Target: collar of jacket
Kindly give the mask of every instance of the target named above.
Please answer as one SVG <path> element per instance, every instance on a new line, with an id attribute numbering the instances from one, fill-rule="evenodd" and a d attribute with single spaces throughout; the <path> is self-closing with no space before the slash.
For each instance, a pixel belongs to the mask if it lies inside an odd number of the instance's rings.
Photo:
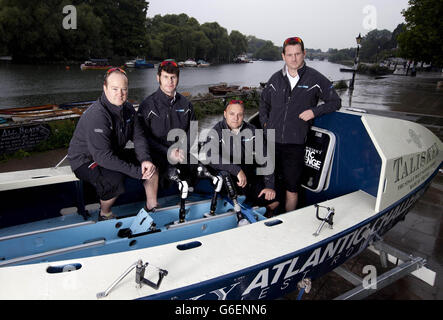
<path id="1" fill-rule="evenodd" d="M 178 98 L 176 90 L 174 93 L 174 97 L 171 98 L 171 97 L 166 94 L 159 88 L 158 87 L 157 94 L 158 98 L 159 96 L 160 101 L 170 106 L 172 106 Z"/>
<path id="2" fill-rule="evenodd" d="M 302 77 L 305 72 L 307 67 L 306 62 L 304 62 L 303 66 L 297 70 L 297 72 L 300 78 Z M 284 66 L 281 72 L 282 72 L 283 77 L 286 77 L 287 75 L 286 69 L 286 65 L 284 65 Z"/>
<path id="3" fill-rule="evenodd" d="M 124 109 L 127 103 L 126 102 L 121 106 L 117 106 L 111 103 L 107 98 L 104 92 L 103 92 L 101 97 L 100 98 L 100 102 L 109 112 L 118 117 L 122 117 L 123 115 Z"/>

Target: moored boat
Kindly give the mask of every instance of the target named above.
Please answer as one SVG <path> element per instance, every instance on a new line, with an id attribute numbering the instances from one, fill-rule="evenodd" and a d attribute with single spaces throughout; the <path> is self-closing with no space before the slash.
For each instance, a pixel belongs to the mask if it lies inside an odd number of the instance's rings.
<path id="1" fill-rule="evenodd" d="M 226 83 L 222 83 L 222 84 L 211 86 L 208 88 L 209 92 L 213 94 L 214 95 L 225 95 L 229 93 L 232 93 L 239 92 L 239 86 L 235 85 L 228 86 Z"/>
<path id="2" fill-rule="evenodd" d="M 125 66 L 128 68 L 135 68 L 135 64 L 136 60 L 134 59 L 135 60 L 130 60 L 125 63 Z"/>
<path id="3" fill-rule="evenodd" d="M 145 59 L 137 59 L 135 62 L 135 68 L 154 68 L 154 64 L 146 61 Z"/>
<path id="4" fill-rule="evenodd" d="M 188 59 L 184 62 L 183 66 L 186 67 L 197 67 L 197 62 L 194 62 L 196 61 L 192 59 Z"/>
<path id="5" fill-rule="evenodd" d="M 108 59 L 92 59 L 85 61 L 80 67 L 81 70 L 107 70 L 113 67 L 109 62 Z"/>
<path id="6" fill-rule="evenodd" d="M 167 231 L 162 227 L 171 224 L 161 222 L 161 216 L 156 216 L 160 231 L 133 238 L 123 243 L 123 250 L 93 255 L 37 263 L 27 260 L 27 264 L 6 266 L 8 258 L 4 257 L 5 266 L 0 269 L 1 288 L 0 298 L 7 299 L 223 299 L 274 299 L 293 291 L 302 279 L 314 280 L 336 268 L 368 247 L 372 241 L 382 236 L 403 219 L 424 192 L 443 164 L 443 144 L 432 132 L 417 123 L 348 111 L 339 111 L 316 119 L 307 140 L 303 185 L 304 189 L 299 209 L 267 219 L 255 213 L 258 218 L 250 224 L 239 227 L 234 223 L 214 233 L 203 233 L 215 226 L 203 215 L 194 220 L 189 215 L 188 224 L 176 224 Z M 65 167 L 59 176 L 55 170 L 23 173 L 0 174 L 0 190 L 31 188 L 57 182 L 76 183 L 75 177 Z M 114 235 L 87 233 L 91 236 L 80 244 L 70 244 L 65 250 L 84 250 L 89 244 L 91 252 L 112 244 L 121 227 L 128 228 L 129 222 L 121 219 L 102 222 L 86 221 L 88 227 L 109 225 Z M 45 238 L 46 231 L 28 228 L 28 232 L 3 234 L 0 241 L 6 244 L 2 252 L 8 252 L 8 240 L 23 241 L 33 248 L 57 242 L 61 236 L 55 237 L 56 241 Z M 190 238 L 173 237 L 171 230 L 178 233 L 191 225 L 202 234 L 190 233 Z M 18 249 L 14 259 L 33 256 Z M 201 188 L 210 197 L 212 189 L 202 184 Z M 49 248 L 45 253 L 52 254 L 61 248 Z M 141 244 L 143 236 L 150 244 Z M 223 200 L 218 205 L 225 207 Z M 162 237 L 162 243 L 155 242 Z"/>
<path id="7" fill-rule="evenodd" d="M 95 101 L 87 101 L 83 102 L 77 102 L 61 104 L 60 105 L 54 104 L 50 104 L 39 106 L 35 106 L 0 109 L 0 117 L 11 120 L 15 122 L 31 121 L 39 119 L 40 120 L 50 120 L 55 117 L 59 118 L 65 116 L 68 118 L 70 116 L 79 116 L 83 113 L 85 109 L 91 105 Z M 13 124 L 13 122 L 5 122 L 4 125 Z"/>
<path id="8" fill-rule="evenodd" d="M 203 60 L 198 60 L 197 63 L 197 67 L 209 67 L 210 65 L 210 63 Z"/>

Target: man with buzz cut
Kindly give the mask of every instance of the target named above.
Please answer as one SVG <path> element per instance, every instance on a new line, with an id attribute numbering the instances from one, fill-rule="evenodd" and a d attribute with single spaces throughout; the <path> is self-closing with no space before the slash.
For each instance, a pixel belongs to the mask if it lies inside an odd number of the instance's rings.
<path id="1" fill-rule="evenodd" d="M 76 177 L 93 185 L 100 200 L 100 206 L 99 221 L 112 219 L 116 217 L 111 210 L 118 196 L 125 192 L 124 185 L 126 177 L 130 177 L 146 181 L 151 180 L 156 168 L 151 161 L 148 142 L 136 119 L 136 112 L 133 106 L 127 101 L 128 95 L 128 79 L 124 70 L 117 68 L 110 68 L 105 75 L 102 96 L 89 107 L 81 116 L 69 145 L 68 158 L 72 169 Z M 130 139 L 134 144 L 134 149 L 125 148 Z M 146 190 L 146 197 L 150 197 Z"/>
<path id="2" fill-rule="evenodd" d="M 284 68 L 271 76 L 261 96 L 259 111 L 260 122 L 263 129 L 275 129 L 276 157 L 276 168 L 282 178 L 286 197 L 285 206 L 286 212 L 297 209 L 298 195 L 301 183 L 301 176 L 304 165 L 305 146 L 307 135 L 314 118 L 341 109 L 341 100 L 330 81 L 318 71 L 307 66 L 305 62 L 306 51 L 302 39 L 298 37 L 292 37 L 285 40 L 283 46 L 282 58 L 285 63 Z M 320 99 L 325 103 L 318 105 Z"/>
<path id="3" fill-rule="evenodd" d="M 180 129 L 188 133 L 188 143 L 189 139 L 190 123 L 196 119 L 192 104 L 182 95 L 177 92 L 177 88 L 180 70 L 176 62 L 170 59 L 164 61 L 158 66 L 157 79 L 159 86 L 158 90 L 146 98 L 140 105 L 138 111 L 138 119 L 149 142 L 149 147 L 154 163 L 157 168 L 152 178 L 147 181 L 148 192 L 150 196 L 147 201 L 147 212 L 154 211 L 158 207 L 157 196 L 159 184 L 159 180 L 166 181 L 167 175 L 174 166 L 179 168 L 185 176 L 190 169 L 184 162 L 189 152 L 189 142 L 186 148 L 186 154 L 184 148 L 170 148 L 177 141 L 168 141 L 167 137 L 169 132 L 174 129 Z"/>

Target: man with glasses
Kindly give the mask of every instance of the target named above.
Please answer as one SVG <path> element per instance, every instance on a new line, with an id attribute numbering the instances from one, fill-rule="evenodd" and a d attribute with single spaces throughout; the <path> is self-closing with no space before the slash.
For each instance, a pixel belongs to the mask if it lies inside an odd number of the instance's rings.
<path id="1" fill-rule="evenodd" d="M 305 145 L 308 131 L 314 118 L 338 110 L 341 106 L 341 101 L 332 84 L 326 77 L 314 69 L 307 66 L 305 62 L 306 51 L 302 39 L 298 37 L 294 37 L 284 40 L 282 57 L 285 63 L 283 69 L 272 75 L 261 95 L 259 114 L 263 129 L 275 129 L 276 155 L 276 168 L 280 170 L 279 174 L 282 178 L 286 199 L 285 206 L 286 212 L 296 209 L 301 176 L 304 165 Z M 323 100 L 323 104 L 318 105 L 319 99 Z"/>
<path id="2" fill-rule="evenodd" d="M 180 71 L 176 62 L 172 60 L 165 60 L 159 66 L 157 74 L 157 80 L 159 84 L 158 90 L 146 98 L 140 105 L 138 112 L 138 118 L 148 140 L 153 161 L 157 168 L 152 178 L 146 181 L 147 189 L 150 196 L 147 200 L 147 212 L 154 211 L 158 206 L 157 195 L 160 178 L 166 178 L 165 174 L 168 173 L 173 166 L 179 167 L 183 175 L 188 173 L 190 169 L 184 162 L 190 150 L 189 138 L 190 122 L 196 119 L 192 104 L 182 95 L 176 91 L 179 80 L 179 75 Z M 168 141 L 167 137 L 169 132 L 174 129 L 180 129 L 188 133 L 187 138 L 186 155 L 183 148 L 169 148 L 177 141 Z"/>
<path id="3" fill-rule="evenodd" d="M 112 207 L 118 196 L 125 192 L 124 181 L 127 176 L 137 179 L 151 180 L 156 168 L 151 161 L 148 142 L 136 119 L 136 112 L 132 104 L 127 102 L 128 94 L 128 79 L 124 70 L 117 68 L 107 70 L 104 80 L 102 96 L 88 108 L 81 116 L 69 145 L 68 156 L 72 170 L 78 179 L 91 183 L 95 188 L 100 200 L 100 206 L 99 221 L 116 218 L 112 211 Z M 129 140 L 133 141 L 135 149 L 131 150 L 125 148 Z"/>

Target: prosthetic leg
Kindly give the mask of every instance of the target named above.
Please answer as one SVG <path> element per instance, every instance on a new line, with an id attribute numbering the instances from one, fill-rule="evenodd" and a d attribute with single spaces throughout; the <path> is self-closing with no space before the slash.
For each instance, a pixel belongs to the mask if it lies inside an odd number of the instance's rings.
<path id="1" fill-rule="evenodd" d="M 222 171 L 220 173 L 222 177 L 228 192 L 228 197 L 232 200 L 237 217 L 238 221 L 238 226 L 241 226 L 246 225 L 251 223 L 246 219 L 241 211 L 241 208 L 238 202 L 237 197 L 237 193 L 234 184 L 230 175 L 228 172 Z"/>
<path id="2" fill-rule="evenodd" d="M 168 178 L 172 181 L 176 182 L 178 184 L 178 188 L 181 194 L 180 201 L 179 222 L 180 223 L 186 222 L 185 221 L 186 210 L 185 207 L 185 203 L 188 196 L 188 192 L 192 192 L 192 188 L 190 188 L 186 180 L 181 180 L 179 176 L 180 172 L 180 170 L 175 167 L 171 167 L 168 172 Z"/>
<path id="3" fill-rule="evenodd" d="M 212 184 L 214 185 L 214 192 L 211 201 L 210 211 L 209 215 L 211 216 L 215 216 L 215 212 L 217 204 L 217 199 L 218 195 L 222 188 L 223 184 L 223 178 L 219 176 L 214 176 L 208 171 L 206 167 L 200 164 L 197 168 L 197 173 L 199 178 L 208 178 L 212 180 Z"/>

